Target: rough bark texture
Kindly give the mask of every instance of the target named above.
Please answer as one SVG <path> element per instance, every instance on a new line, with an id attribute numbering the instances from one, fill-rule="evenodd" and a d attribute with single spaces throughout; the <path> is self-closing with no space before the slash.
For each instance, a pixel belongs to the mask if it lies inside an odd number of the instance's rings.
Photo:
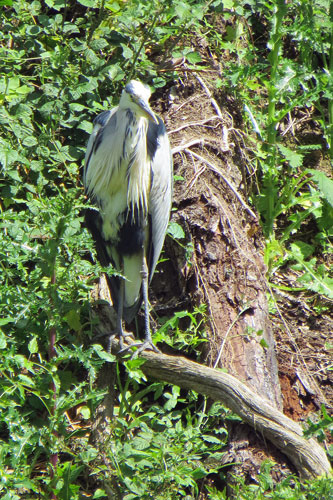
<path id="1" fill-rule="evenodd" d="M 153 282 L 153 291 L 157 294 L 157 305 L 172 303 L 180 310 L 194 307 L 204 303 L 207 307 L 206 333 L 210 341 L 204 345 L 202 362 L 209 366 L 223 368 L 253 389 L 257 393 L 267 398 L 277 409 L 282 409 L 282 402 L 275 351 L 275 344 L 269 319 L 262 238 L 257 218 L 246 202 L 246 167 L 242 154 L 243 146 L 241 132 L 236 127 L 242 126 L 236 103 L 228 98 L 217 103 L 204 82 L 200 78 L 190 77 L 183 86 L 177 85 L 178 96 L 165 117 L 174 152 L 175 174 L 183 179 L 175 182 L 174 197 L 175 210 L 172 220 L 180 224 L 185 231 L 186 239 L 182 244 L 192 243 L 193 252 L 189 263 L 181 246 L 167 240 L 166 251 L 169 261 L 165 264 L 164 273 Z M 238 424 L 228 429 L 230 439 L 228 453 L 231 463 L 240 461 L 252 470 L 252 476 L 258 472 L 262 459 L 272 458 L 272 452 L 254 436 L 250 427 L 240 433 Z M 279 465 L 294 473 L 293 468 L 279 456 Z M 229 476 L 240 473 L 239 466 L 233 464 Z M 169 279 L 170 275 L 178 279 L 178 287 Z M 259 458 L 258 449 L 260 445 L 263 451 Z M 249 476 L 243 467 L 244 477 Z"/>
<path id="2" fill-rule="evenodd" d="M 176 131 L 170 135 L 174 148 L 175 173 L 185 179 L 175 184 L 175 202 L 177 209 L 174 218 L 184 229 L 193 246 L 192 264 L 191 268 L 173 254 L 171 259 L 175 274 L 182 277 L 181 289 L 184 295 L 188 295 L 192 304 L 207 303 L 210 319 L 207 323 L 210 341 L 206 353 L 206 361 L 209 365 L 222 367 L 266 397 L 280 409 L 282 403 L 272 331 L 268 316 L 268 309 L 266 296 L 267 290 L 262 252 L 257 236 L 259 230 L 256 216 L 243 201 L 242 178 L 236 145 L 230 142 L 237 137 L 226 109 L 222 112 L 200 78 L 189 83 L 187 88 L 179 88 L 179 104 L 172 107 L 167 116 L 168 129 Z M 208 119 L 214 114 L 217 120 L 207 121 L 206 126 L 190 125 L 178 131 L 179 126 Z"/>

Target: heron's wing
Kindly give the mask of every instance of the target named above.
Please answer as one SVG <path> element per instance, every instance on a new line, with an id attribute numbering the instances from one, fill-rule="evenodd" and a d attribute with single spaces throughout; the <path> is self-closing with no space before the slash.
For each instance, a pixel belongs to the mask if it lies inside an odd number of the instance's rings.
<path id="1" fill-rule="evenodd" d="M 85 158 L 85 162 L 83 180 L 86 189 L 87 191 L 86 179 L 87 175 L 87 171 L 89 167 L 93 161 L 94 156 L 97 151 L 102 139 L 105 127 L 115 113 L 119 107 L 115 107 L 115 108 L 101 113 L 96 117 L 93 123 L 94 127 L 89 139 L 86 152 Z"/>
<path id="2" fill-rule="evenodd" d="M 108 249 L 109 244 L 105 239 L 103 233 L 103 220 L 98 208 L 87 208 L 85 211 L 85 223 L 87 228 L 90 232 L 95 242 L 98 259 L 102 266 L 106 267 L 111 264 L 115 268 L 117 267 L 111 257 L 111 253 Z M 86 174 L 89 167 L 93 167 L 95 156 L 102 139 L 105 127 L 110 121 L 112 117 L 118 108 L 116 107 L 111 110 L 102 112 L 95 118 L 93 131 L 89 139 L 85 158 L 84 177 L 84 184 L 87 191 L 86 178 Z M 116 276 L 110 277 L 106 275 L 107 280 L 114 305 L 117 310 L 117 308 L 119 293 L 119 280 Z M 99 200 L 93 198 L 91 202 L 99 204 Z"/>
<path id="3" fill-rule="evenodd" d="M 158 125 L 150 121 L 147 136 L 147 145 L 148 153 L 151 159 L 152 179 L 149 202 L 149 212 L 151 228 L 148 255 L 149 276 L 151 281 L 163 244 L 170 216 L 172 198 L 173 176 L 173 167 L 172 156 L 169 141 L 163 121 L 158 117 Z"/>

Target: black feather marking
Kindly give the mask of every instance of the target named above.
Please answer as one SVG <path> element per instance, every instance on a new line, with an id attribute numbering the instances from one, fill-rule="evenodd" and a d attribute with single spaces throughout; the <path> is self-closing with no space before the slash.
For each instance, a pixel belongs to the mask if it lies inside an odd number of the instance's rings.
<path id="1" fill-rule="evenodd" d="M 126 112 L 126 118 L 127 116 L 129 126 L 131 126 L 135 124 L 136 122 L 136 118 L 134 113 L 129 109 L 127 109 Z"/>
<path id="2" fill-rule="evenodd" d="M 104 239 L 103 232 L 103 220 L 98 210 L 92 209 L 90 208 L 85 210 L 85 223 L 87 228 L 90 232 L 94 240 L 96 245 L 97 255 L 100 262 L 102 266 L 108 266 L 112 261 L 107 250 L 109 243 Z"/>
<path id="3" fill-rule="evenodd" d="M 125 222 L 121 226 L 118 232 L 118 239 L 116 247 L 117 251 L 120 255 L 124 255 L 128 256 L 137 254 L 141 252 L 144 246 L 145 240 L 145 232 L 146 222 L 142 214 L 136 209 L 133 215 L 132 210 L 128 209 L 118 217 Z"/>
<path id="4" fill-rule="evenodd" d="M 126 142 L 128 138 L 128 136 L 131 136 L 131 130 L 129 122 L 126 126 L 125 133 L 125 137 L 123 142 L 122 153 L 124 158 L 125 158 L 126 148 Z"/>
<path id="5" fill-rule="evenodd" d="M 93 145 L 93 149 L 94 153 L 96 153 L 102 141 L 105 128 L 103 126 L 98 132 Z"/>
<path id="6" fill-rule="evenodd" d="M 93 209 L 86 209 L 85 214 L 85 223 L 87 228 L 90 232 L 95 242 L 98 260 L 99 260 L 102 266 L 106 267 L 111 264 L 114 267 L 116 267 L 110 255 L 112 246 L 111 242 L 105 240 L 102 229 L 103 223 L 102 217 L 98 211 Z M 109 276 L 105 274 L 115 310 L 117 310 L 118 306 L 120 283 L 120 278 L 113 276 Z"/>
<path id="7" fill-rule="evenodd" d="M 104 127 L 108 121 L 109 119 L 110 111 L 108 110 L 106 111 L 104 111 L 98 115 L 97 116 L 94 120 L 93 124 L 95 125 L 99 125 L 102 127 Z"/>
<path id="8" fill-rule="evenodd" d="M 151 160 L 154 158 L 156 152 L 159 145 L 159 137 L 167 133 L 163 122 L 161 118 L 157 116 L 158 122 L 158 124 L 155 123 L 150 121 L 149 122 L 147 134 L 147 150 Z"/>

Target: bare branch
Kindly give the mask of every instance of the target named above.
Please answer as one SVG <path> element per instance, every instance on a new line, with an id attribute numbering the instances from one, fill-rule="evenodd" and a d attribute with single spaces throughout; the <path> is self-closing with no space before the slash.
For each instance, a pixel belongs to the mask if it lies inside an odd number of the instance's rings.
<path id="1" fill-rule="evenodd" d="M 190 147 L 197 145 L 203 146 L 204 142 L 203 139 L 195 139 L 189 142 L 189 143 L 172 148 L 172 154 L 181 153 L 179 152 L 185 151 Z M 191 153 L 192 155 L 192 152 Z"/>
<path id="2" fill-rule="evenodd" d="M 168 135 L 178 132 L 186 128 L 191 127 L 198 126 L 202 126 L 206 124 L 207 122 L 215 120 L 220 120 L 222 119 L 218 116 L 216 115 L 209 118 L 203 120 L 199 122 L 195 122 L 189 123 L 179 127 L 176 129 L 169 131 L 168 130 Z"/>
<path id="3" fill-rule="evenodd" d="M 219 106 L 218 105 L 216 101 L 212 96 L 211 92 L 210 91 L 202 79 L 196 74 L 195 76 L 198 81 L 202 87 L 205 91 L 206 95 L 210 98 L 212 106 L 213 106 L 219 118 L 223 119 L 223 116 Z"/>
<path id="4" fill-rule="evenodd" d="M 221 401 L 264 437 L 269 440 L 286 455 L 293 463 L 302 477 L 311 478 L 330 472 L 330 466 L 324 449 L 313 439 L 304 439 L 301 426 L 287 417 L 268 402 L 250 389 L 236 378 L 219 370 L 204 366 L 184 358 L 157 353 L 150 351 L 144 351 L 139 355 L 147 361 L 141 367 L 145 375 L 192 390 L 209 397 L 216 401 Z M 119 344 L 116 340 L 111 347 L 116 351 L 119 349 Z"/>

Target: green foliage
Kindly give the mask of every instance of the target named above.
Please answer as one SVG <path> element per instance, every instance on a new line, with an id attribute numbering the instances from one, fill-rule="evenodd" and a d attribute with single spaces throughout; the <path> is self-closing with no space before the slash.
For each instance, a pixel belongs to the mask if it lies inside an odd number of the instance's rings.
<path id="1" fill-rule="evenodd" d="M 19 1 L 1 3 L 1 34 L 0 53 L 4 78 L 0 81 L 0 163 L 1 234 L 0 319 L 0 490 L 2 498 L 50 497 L 79 499 L 84 492 L 83 477 L 97 477 L 96 482 L 111 474 L 99 462 L 98 451 L 89 444 L 85 429 L 104 393 L 94 388 L 97 372 L 104 361 L 112 362 L 114 358 L 97 345 L 84 346 L 91 335 L 89 295 L 93 282 L 102 269 L 86 257 L 94 254 L 92 239 L 82 227 L 82 212 L 86 204 L 80 180 L 80 171 L 88 135 L 92 129 L 92 119 L 102 110 L 112 105 L 126 78 L 139 77 L 157 87 L 165 85 L 166 77 L 159 75 L 149 55 L 167 44 L 170 56 L 183 53 L 192 65 L 201 59 L 192 49 L 179 41 L 183 33 L 201 20 L 205 10 L 198 2 L 105 2 L 48 0 L 44 3 Z M 201 459 L 221 446 L 220 440 L 209 434 L 203 439 L 199 424 L 188 409 L 184 422 L 179 411 L 167 413 L 181 401 L 175 388 L 163 408 L 157 405 L 148 411 L 142 407 L 151 389 L 139 390 L 140 370 L 132 367 L 126 390 L 121 393 L 117 426 L 113 432 L 116 439 L 110 459 L 115 466 L 111 472 L 128 498 L 141 498 L 139 473 L 151 472 L 146 485 L 147 492 L 158 489 L 163 473 L 166 489 L 182 492 L 187 487 L 197 492 L 197 482 L 212 470 L 201 463 Z M 104 488 L 96 488 L 93 498 L 106 498 Z M 55 334 L 55 353 L 48 344 Z M 200 328 L 194 315 L 192 328 Z M 52 472 L 50 463 L 56 460 L 56 469 Z M 163 386 L 154 389 L 161 395 Z M 126 417 L 123 411 L 133 406 Z M 80 425 L 71 425 L 73 417 Z"/>
<path id="2" fill-rule="evenodd" d="M 2 73 L 0 84 L 0 401 L 0 495 L 4 500 L 23 498 L 51 498 L 52 494 L 60 499 L 107 498 L 106 486 L 110 484 L 125 499 L 198 497 L 200 486 L 208 492 L 207 477 L 216 476 L 222 481 L 221 453 L 227 437 L 222 421 L 233 417 L 219 405 L 210 406 L 195 394 L 157 383 L 148 385 L 140 369 L 140 360 L 128 361 L 126 375 L 118 373 L 119 399 L 104 456 L 90 444 L 88 432 L 97 406 L 104 394 L 94 384 L 101 364 L 115 360 L 97 344 L 88 344 L 92 334 L 88 295 L 102 268 L 91 263 L 95 250 L 90 236 L 82 227 L 82 212 L 86 203 L 79 178 L 87 140 L 95 115 L 116 103 L 124 81 L 135 76 L 157 88 L 165 85 L 173 74 L 157 71 L 161 59 L 184 57 L 192 69 L 203 59 L 193 47 L 189 32 L 209 37 L 218 54 L 227 49 L 234 55 L 224 73 L 229 86 L 243 102 L 257 134 L 253 163 L 259 183 L 254 201 L 261 214 L 268 241 L 265 258 L 271 271 L 291 261 L 302 273 L 299 285 L 331 297 L 329 271 L 318 257 L 318 247 L 328 254 L 333 221 L 331 180 L 325 174 L 303 168 L 304 158 L 316 145 L 294 147 L 279 140 L 278 127 L 295 108 L 314 106 L 331 155 L 333 139 L 332 73 L 332 7 L 327 17 L 325 1 L 259 2 L 176 0 L 122 1 L 4 0 L 0 1 L 0 53 Z M 191 312 L 181 310 L 172 318 L 163 318 L 157 337 L 175 348 L 193 352 L 205 339 L 202 331 L 206 317 L 203 306 Z M 284 480 L 273 490 L 268 468 L 260 475 L 258 489 L 241 483 L 236 487 L 239 498 L 306 498 L 300 495 L 308 491 L 308 498 L 322 498 L 330 482 L 321 480 L 301 486 L 295 478 Z M 248 25 L 254 30 L 256 11 L 262 20 L 271 20 L 267 47 L 258 48 L 247 36 Z M 311 243 L 292 238 L 311 216 L 319 230 Z M 223 11 L 229 22 L 225 39 L 209 22 Z M 282 49 L 287 36 L 301 49 L 299 61 L 286 56 Z M 326 413 L 309 431 L 319 437 L 328 429 Z M 185 244 L 184 231 L 174 223 L 168 233 L 180 244 Z M 210 487 L 210 498 L 226 498 L 225 493 Z M 262 103 L 263 93 L 267 96 L 268 114 Z M 48 344 L 55 334 L 55 354 Z M 288 222 L 276 231 L 282 217 Z M 185 247 L 188 256 L 193 249 L 191 243 Z M 54 471 L 50 463 L 58 456 Z M 323 58 L 323 71 L 317 54 Z"/>
<path id="3" fill-rule="evenodd" d="M 284 0 L 261 2 L 249 1 L 246 5 L 236 0 L 227 3 L 237 13 L 233 31 L 228 33 L 227 42 L 221 42 L 229 50 L 241 46 L 225 69 L 226 82 L 218 81 L 217 86 L 226 85 L 234 89 L 237 98 L 242 100 L 249 124 L 256 134 L 253 151 L 252 168 L 257 177 L 257 193 L 252 198 L 260 214 L 267 241 L 265 260 L 271 275 L 288 261 L 296 260 L 302 286 L 317 293 L 332 297 L 331 271 L 314 256 L 319 252 L 332 253 L 332 181 L 322 171 L 304 168 L 310 153 L 322 147 L 316 143 L 304 145 L 286 143 L 284 129 L 290 126 L 301 108 L 314 109 L 313 119 L 322 129 L 332 166 L 333 150 L 332 143 L 333 119 L 332 108 L 333 32 L 332 4 L 325 0 L 305 0 L 289 3 Z M 301 257 L 293 242 L 296 234 L 301 240 L 304 226 L 313 220 L 318 229 L 311 243 L 314 255 L 310 262 Z M 268 31 L 263 32 L 263 26 L 268 26 Z M 240 43 L 246 36 L 246 45 Z M 263 37 L 267 43 L 262 43 Z"/>
<path id="4" fill-rule="evenodd" d="M 206 318 L 206 308 L 205 305 L 195 308 L 193 312 L 183 311 L 176 312 L 170 319 L 161 319 L 161 325 L 155 336 L 156 342 L 164 342 L 182 352 L 189 352 L 194 351 L 203 343 L 207 341 L 204 332 L 202 331 Z"/>
<path id="5" fill-rule="evenodd" d="M 321 414 L 317 421 L 313 422 L 310 418 L 307 421 L 308 426 L 304 433 L 305 437 L 316 437 L 320 442 L 324 442 L 327 438 L 329 433 L 332 438 L 333 436 L 333 417 L 327 413 L 327 411 L 324 405 L 322 405 L 321 410 Z M 333 445 L 331 444 L 328 450 L 328 453 L 332 461 L 333 459 Z"/>
<path id="6" fill-rule="evenodd" d="M 243 478 L 235 478 L 235 485 L 232 486 L 232 498 L 236 500 L 263 500 L 267 499 L 274 500 L 324 500 L 332 498 L 332 494 L 333 478 L 319 478 L 313 481 L 305 481 L 301 485 L 295 476 L 290 476 L 286 477 L 274 484 L 271 471 L 274 464 L 268 461 L 262 464 L 261 471 L 258 477 L 258 482 L 255 484 L 246 484 Z M 208 499 L 213 500 L 225 500 L 229 498 L 225 491 L 219 492 L 214 488 L 207 487 L 210 492 Z"/>
<path id="7" fill-rule="evenodd" d="M 157 383 L 147 385 L 142 389 L 137 380 L 137 368 L 135 368 L 133 379 L 131 368 L 126 383 L 119 396 L 119 406 L 115 407 L 116 420 L 110 438 L 109 458 L 114 465 L 113 474 L 117 477 L 118 493 L 125 494 L 126 499 L 156 498 L 160 500 L 171 498 L 183 498 L 190 492 L 194 495 L 198 494 L 198 481 L 212 473 L 216 473 L 223 467 L 219 462 L 223 454 L 221 450 L 227 436 L 226 430 L 217 423 L 226 412 L 221 405 L 216 403 L 206 412 L 200 409 L 200 400 L 196 394 L 192 393 L 182 396 L 178 387 L 169 387 L 165 384 Z M 163 399 L 165 404 L 157 403 Z M 118 382 L 121 388 L 121 381 L 119 377 Z M 147 399 L 151 401 L 147 407 Z"/>

